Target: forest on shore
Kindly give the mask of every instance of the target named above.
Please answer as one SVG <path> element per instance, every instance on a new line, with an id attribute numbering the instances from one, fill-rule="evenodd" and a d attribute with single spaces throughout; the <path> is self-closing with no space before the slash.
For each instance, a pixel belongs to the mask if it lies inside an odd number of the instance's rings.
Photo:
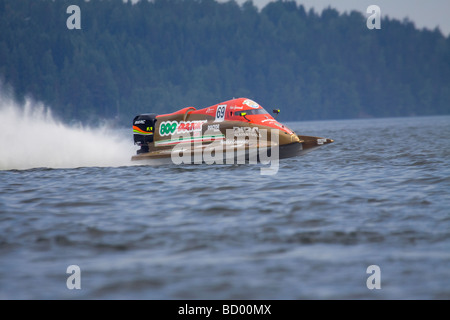
<path id="1" fill-rule="evenodd" d="M 120 0 L 56 0 L 0 0 L 0 82 L 11 87 L 18 101 L 31 97 L 48 105 L 61 119 L 94 122 L 100 119 L 116 119 L 122 124 L 129 124 L 136 113 L 168 113 L 187 106 L 202 108 L 236 97 L 249 97 L 268 109 L 281 108 L 280 120 L 304 120 L 433 115 L 450 114 L 450 36 L 444 36 L 439 30 L 417 29 L 410 20 L 401 21 L 382 16 L 380 30 L 369 30 L 366 25 L 367 15 L 360 12 L 341 13 L 330 8 L 320 13 L 305 8 L 293 1 L 271 2 L 260 10 L 250 1 L 240 5 L 233 1 L 219 2 L 212 0 L 142 0 L 134 4 Z M 70 15 L 66 11 L 70 4 L 80 7 L 81 29 L 68 29 L 66 23 Z"/>

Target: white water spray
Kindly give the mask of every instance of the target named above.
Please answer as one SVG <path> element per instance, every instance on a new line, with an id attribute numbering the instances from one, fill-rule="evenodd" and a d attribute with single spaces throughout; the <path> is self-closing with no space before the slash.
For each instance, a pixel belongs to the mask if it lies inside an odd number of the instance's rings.
<path id="1" fill-rule="evenodd" d="M 132 165 L 130 160 L 136 149 L 130 135 L 125 137 L 124 132 L 118 132 L 105 126 L 97 128 L 92 128 L 81 126 L 70 126 L 62 123 L 53 117 L 50 110 L 40 103 L 36 104 L 27 99 L 24 106 L 20 106 L 0 93 L 0 170 L 23 169 L 39 168 L 43 167 L 50 168 L 105 167 L 112 167 Z"/>

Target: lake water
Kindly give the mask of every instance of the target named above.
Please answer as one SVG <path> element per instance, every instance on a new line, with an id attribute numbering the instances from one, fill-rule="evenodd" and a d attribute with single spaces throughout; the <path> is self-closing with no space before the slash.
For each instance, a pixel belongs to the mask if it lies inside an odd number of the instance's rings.
<path id="1" fill-rule="evenodd" d="M 134 165 L 128 160 L 134 152 L 131 129 L 115 136 L 104 136 L 101 130 L 70 128 L 45 120 L 41 113 L 41 129 L 13 150 L 4 146 L 23 142 L 8 138 L 0 152 L 0 246 L 0 298 L 7 299 L 450 299 L 450 116 L 430 117 L 302 122 L 286 123 L 298 133 L 332 138 L 336 142 L 300 157 L 281 160 L 277 175 L 260 175 L 261 165 Z M 66 285 L 69 265 L 78 265 L 81 271 L 81 290 L 69 290 Z M 371 274 L 366 271 L 371 264 L 379 267 L 381 289 L 369 290 L 366 283 Z M 73 137 L 63 146 L 52 141 L 54 133 L 41 138 L 38 134 L 56 127 L 63 134 L 56 137 L 60 143 L 64 134 Z"/>

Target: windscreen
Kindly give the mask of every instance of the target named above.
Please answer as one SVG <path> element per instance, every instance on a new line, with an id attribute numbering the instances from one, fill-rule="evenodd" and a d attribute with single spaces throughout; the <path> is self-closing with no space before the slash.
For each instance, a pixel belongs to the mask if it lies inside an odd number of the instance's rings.
<path id="1" fill-rule="evenodd" d="M 235 115 L 239 116 L 243 113 L 245 113 L 247 115 L 264 114 L 268 114 L 268 112 L 263 108 L 259 109 L 253 109 L 242 111 L 235 112 Z"/>

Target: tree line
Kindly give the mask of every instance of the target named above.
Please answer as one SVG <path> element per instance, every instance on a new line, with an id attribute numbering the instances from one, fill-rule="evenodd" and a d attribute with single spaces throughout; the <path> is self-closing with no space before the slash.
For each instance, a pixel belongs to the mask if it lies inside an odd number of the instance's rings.
<path id="1" fill-rule="evenodd" d="M 342 13 L 330 8 L 318 13 L 292 1 L 271 2 L 259 11 L 250 0 L 241 5 L 233 1 L 219 2 L 212 0 L 142 0 L 134 4 L 120 0 L 58 0 L 0 0 L 0 79 L 13 88 L 18 100 L 30 96 L 47 104 L 63 119 L 90 122 L 105 118 L 118 119 L 121 124 L 128 124 L 136 114 L 149 112 L 166 113 L 188 106 L 202 108 L 235 97 L 249 97 L 268 109 L 278 108 L 282 110 L 279 120 L 305 120 L 450 114 L 450 37 L 445 37 L 439 30 L 417 29 L 411 21 L 382 18 L 380 30 L 369 30 L 366 25 L 366 16 L 359 12 Z M 70 15 L 65 11 L 70 4 L 80 6 L 81 29 L 67 29 L 66 22 Z"/>

